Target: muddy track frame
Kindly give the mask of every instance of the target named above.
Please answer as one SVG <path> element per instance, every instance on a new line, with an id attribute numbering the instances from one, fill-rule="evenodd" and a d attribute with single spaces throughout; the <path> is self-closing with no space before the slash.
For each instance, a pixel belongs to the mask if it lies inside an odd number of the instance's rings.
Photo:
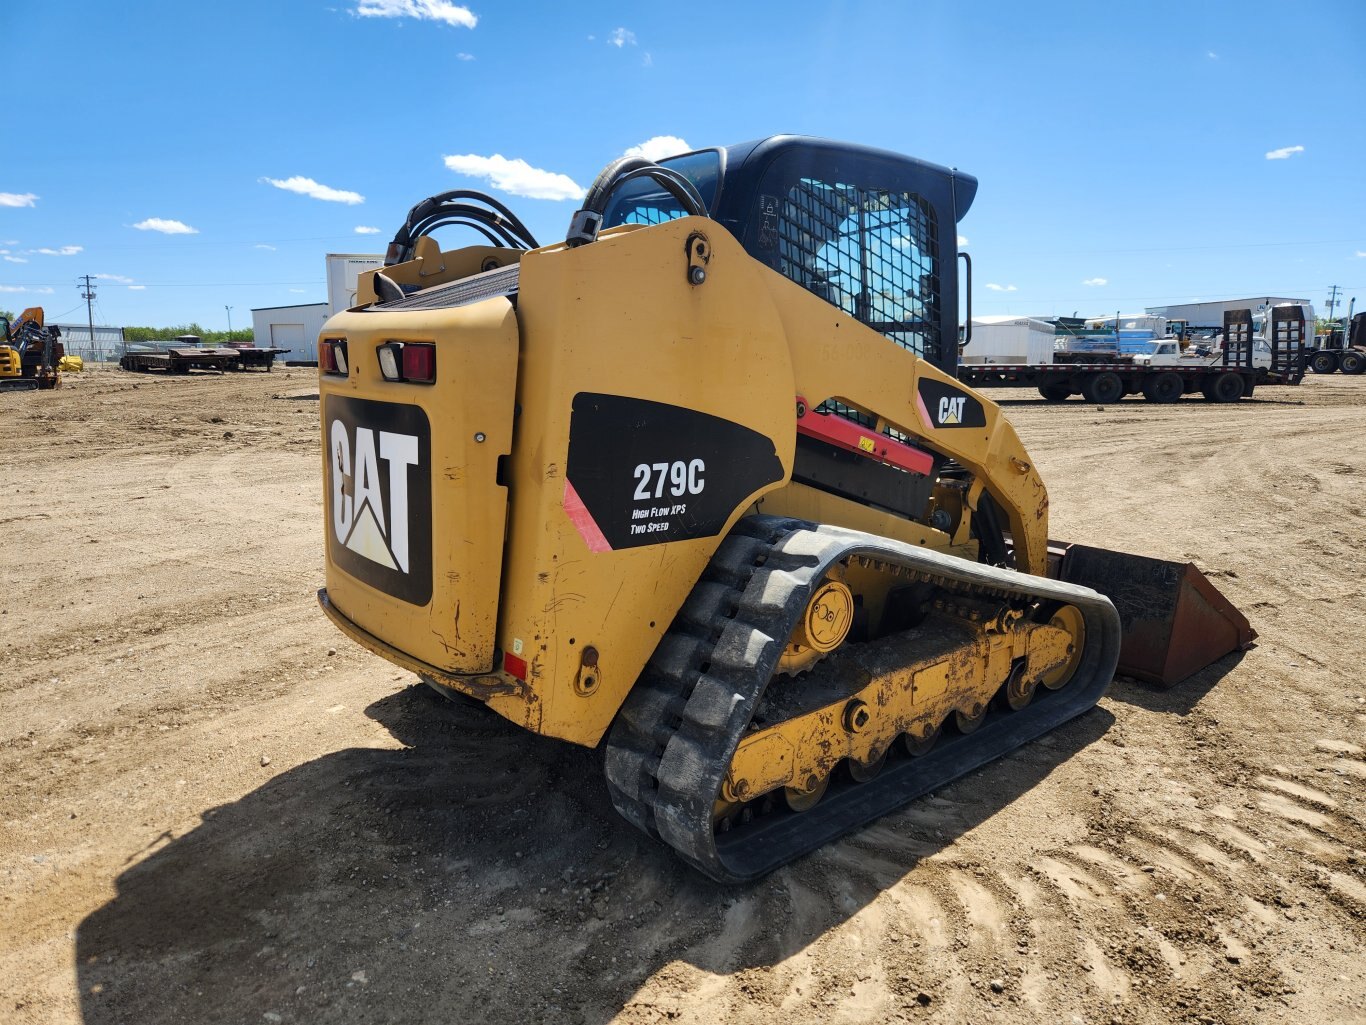
<path id="1" fill-rule="evenodd" d="M 606 740 L 605 767 L 613 805 L 628 821 L 674 848 L 689 864 L 721 883 L 746 883 L 1016 749 L 1094 706 L 1109 686 L 1119 657 L 1121 621 L 1109 599 L 1087 588 L 976 563 L 864 533 L 787 518 L 756 516 L 742 519 L 717 552 L 622 709 Z M 805 813 L 765 815 L 744 827 L 718 836 L 713 827 L 713 808 L 732 758 L 771 679 L 784 646 L 814 589 L 835 564 L 854 555 L 913 569 L 949 587 L 1003 597 L 1062 602 L 1082 610 L 1087 639 L 1072 682 L 1057 691 L 1043 691 L 1020 712 L 991 711 L 981 728 L 968 735 L 944 737 L 928 755 L 889 763 L 874 781 L 831 790 L 820 804 Z"/>

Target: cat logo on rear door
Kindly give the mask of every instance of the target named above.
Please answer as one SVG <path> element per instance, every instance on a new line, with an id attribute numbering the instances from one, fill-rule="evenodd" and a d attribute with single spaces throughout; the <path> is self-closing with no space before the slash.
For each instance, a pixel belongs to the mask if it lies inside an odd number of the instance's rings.
<path id="1" fill-rule="evenodd" d="M 353 577 L 414 605 L 425 605 L 431 598 L 431 537 L 430 428 L 424 412 L 415 406 L 329 396 L 325 412 L 328 478 L 328 551 L 330 560 Z"/>

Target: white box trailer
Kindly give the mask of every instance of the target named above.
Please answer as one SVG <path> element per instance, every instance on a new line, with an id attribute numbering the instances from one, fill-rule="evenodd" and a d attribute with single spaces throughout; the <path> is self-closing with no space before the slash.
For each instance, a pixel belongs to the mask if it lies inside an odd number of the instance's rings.
<path id="1" fill-rule="evenodd" d="M 366 254 L 326 254 L 329 316 L 356 306 L 357 278 L 360 273 L 382 267 L 385 259 L 382 255 Z"/>
<path id="2" fill-rule="evenodd" d="M 972 339 L 961 349 L 960 364 L 1043 364 L 1052 362 L 1056 335 L 1054 326 L 1046 321 L 1026 316 L 1002 315 L 973 318 L 972 323 Z"/>

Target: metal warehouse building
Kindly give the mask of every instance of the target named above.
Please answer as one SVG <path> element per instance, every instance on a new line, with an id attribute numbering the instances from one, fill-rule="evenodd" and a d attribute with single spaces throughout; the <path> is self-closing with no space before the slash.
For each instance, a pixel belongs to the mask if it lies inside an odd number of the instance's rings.
<path id="1" fill-rule="evenodd" d="M 285 362 L 301 362 L 312 363 L 317 361 L 317 338 L 329 314 L 327 302 L 309 304 L 253 309 L 253 342 L 258 347 L 274 347 L 287 350 L 277 358 Z"/>
<path id="2" fill-rule="evenodd" d="M 1282 297 L 1259 296 L 1247 298 L 1145 308 L 1147 314 L 1162 316 L 1168 319 L 1184 319 L 1194 328 L 1222 328 L 1224 311 L 1248 309 L 1255 313 L 1259 307 L 1269 307 L 1281 304 L 1298 304 L 1307 307 L 1312 318 L 1312 305 L 1308 299 Z"/>
<path id="3" fill-rule="evenodd" d="M 123 328 L 95 324 L 92 336 L 90 324 L 54 324 L 59 331 L 66 354 L 77 356 L 88 362 L 106 362 L 119 360 L 124 352 Z"/>
<path id="4" fill-rule="evenodd" d="M 333 314 L 354 306 L 356 302 L 357 281 L 359 274 L 384 266 L 384 256 L 376 254 L 326 254 L 328 302 L 253 309 L 253 341 L 257 347 L 275 347 L 288 350 L 279 357 L 286 362 L 302 362 L 315 363 L 317 359 L 317 339 L 327 318 Z"/>

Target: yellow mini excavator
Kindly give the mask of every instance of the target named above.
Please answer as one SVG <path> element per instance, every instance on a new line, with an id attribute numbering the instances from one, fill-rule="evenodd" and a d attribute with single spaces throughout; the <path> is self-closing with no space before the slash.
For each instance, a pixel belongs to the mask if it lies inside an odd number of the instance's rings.
<path id="1" fill-rule="evenodd" d="M 443 691 L 473 697 L 526 729 L 602 749 L 609 793 L 620 814 L 718 881 L 748 881 L 1033 739 L 1095 705 L 1117 670 L 1169 683 L 1252 641 L 1249 625 L 1193 567 L 1049 542 L 1045 483 L 999 407 L 956 381 L 959 279 L 957 227 L 977 192 L 972 176 L 889 152 L 782 135 L 658 162 L 623 157 L 603 169 L 561 243 L 541 247 L 509 209 L 479 192 L 446 192 L 416 205 L 390 245 L 385 267 L 361 277 L 358 306 L 327 321 L 319 344 L 327 567 L 321 607 L 346 635 Z M 442 252 L 430 233 L 457 224 L 482 234 L 481 244 Z"/>
<path id="2" fill-rule="evenodd" d="M 0 390 L 31 390 L 56 388 L 60 383 L 60 364 L 64 356 L 64 348 L 60 340 L 60 331 L 55 325 L 46 326 L 43 307 L 26 308 L 12 325 L 6 317 L 0 317 Z"/>

